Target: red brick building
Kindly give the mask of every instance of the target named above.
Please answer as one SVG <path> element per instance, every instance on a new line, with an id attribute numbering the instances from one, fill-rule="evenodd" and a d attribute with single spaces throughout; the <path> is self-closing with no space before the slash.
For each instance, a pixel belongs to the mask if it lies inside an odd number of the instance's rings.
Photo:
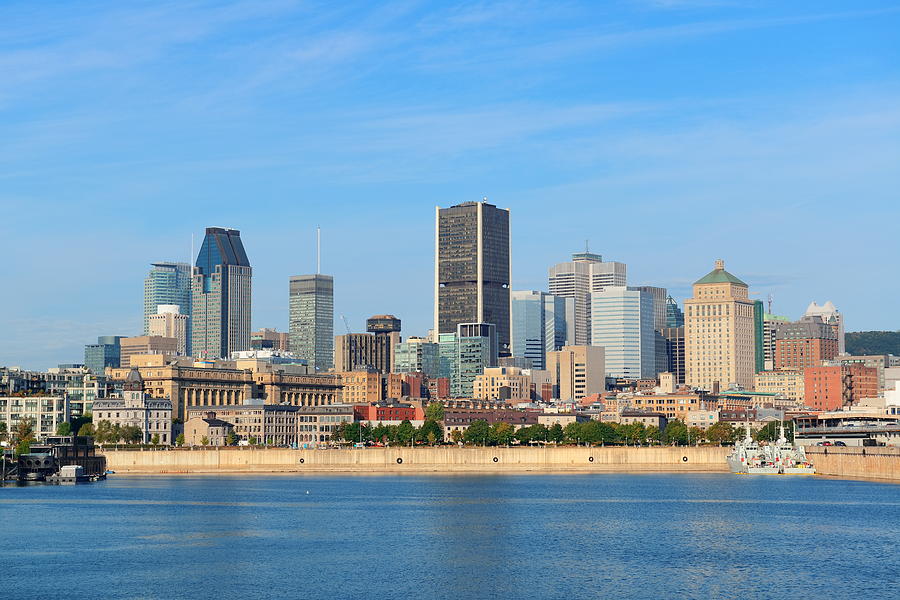
<path id="1" fill-rule="evenodd" d="M 775 350 L 775 369 L 801 370 L 810 367 L 820 366 L 822 360 L 832 360 L 838 355 L 838 339 L 806 339 L 777 339 Z"/>
<path id="2" fill-rule="evenodd" d="M 867 367 L 860 364 L 812 367 L 805 369 L 805 405 L 817 410 L 836 410 L 855 403 L 864 398 L 878 397 L 878 376 L 877 369 L 873 367 Z"/>
<path id="3" fill-rule="evenodd" d="M 382 422 L 407 420 L 414 421 L 420 421 L 425 419 L 425 413 L 421 403 L 404 404 L 387 402 L 378 402 L 380 403 L 362 404 L 354 405 L 354 419 L 358 421 Z"/>

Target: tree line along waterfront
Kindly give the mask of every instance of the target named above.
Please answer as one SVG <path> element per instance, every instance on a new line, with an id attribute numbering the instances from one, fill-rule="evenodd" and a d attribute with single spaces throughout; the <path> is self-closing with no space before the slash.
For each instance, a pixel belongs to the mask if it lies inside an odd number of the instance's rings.
<path id="1" fill-rule="evenodd" d="M 330 437 L 334 445 L 371 445 L 434 446 L 443 444 L 486 446 L 535 445 L 620 445 L 624 446 L 730 444 L 744 436 L 744 430 L 729 423 L 718 422 L 705 429 L 687 426 L 682 420 L 671 420 L 663 429 L 638 422 L 626 424 L 610 423 L 594 420 L 551 425 L 535 424 L 518 428 L 507 422 L 489 423 L 485 420 L 476 420 L 463 430 L 452 430 L 449 436 L 444 436 L 443 408 L 438 402 L 427 406 L 425 422 L 417 428 L 407 419 L 398 424 L 382 424 L 372 425 L 362 422 L 341 423 Z M 93 423 L 90 414 L 59 425 L 55 434 L 62 436 L 74 434 L 92 437 L 96 443 L 136 446 L 158 446 L 159 439 L 151 439 L 149 444 L 141 444 L 142 433 L 139 427 L 115 425 L 103 420 Z M 0 441 L 6 442 L 16 455 L 28 453 L 31 443 L 36 440 L 33 421 L 23 418 L 11 432 L 0 421 Z M 779 423 L 774 421 L 750 433 L 759 442 L 775 441 L 779 434 Z M 226 446 L 238 446 L 239 438 L 233 433 L 229 433 L 225 441 Z M 270 445 L 267 440 L 252 437 L 247 441 L 249 446 Z M 786 423 L 786 438 L 793 442 L 792 424 Z M 181 433 L 175 440 L 175 447 L 183 447 L 186 441 Z M 208 439 L 203 438 L 199 446 L 209 445 Z"/>

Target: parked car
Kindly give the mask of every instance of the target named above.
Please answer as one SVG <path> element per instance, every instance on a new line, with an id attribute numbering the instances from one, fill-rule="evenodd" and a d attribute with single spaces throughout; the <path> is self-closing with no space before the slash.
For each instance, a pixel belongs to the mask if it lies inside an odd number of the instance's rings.
<path id="1" fill-rule="evenodd" d="M 832 442 L 828 441 L 821 441 L 816 444 L 818 446 L 831 446 L 833 445 Z"/>
<path id="2" fill-rule="evenodd" d="M 836 441 L 832 444 L 835 446 L 839 446 L 846 447 L 846 443 L 842 441 Z"/>

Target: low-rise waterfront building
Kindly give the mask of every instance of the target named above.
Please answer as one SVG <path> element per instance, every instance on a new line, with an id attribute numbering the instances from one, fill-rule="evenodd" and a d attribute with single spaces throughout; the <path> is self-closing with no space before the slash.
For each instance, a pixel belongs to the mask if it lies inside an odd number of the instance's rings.
<path id="1" fill-rule="evenodd" d="M 231 424 L 234 434 L 241 440 L 259 444 L 277 446 L 291 446 L 297 441 L 297 418 L 299 406 L 264 404 L 260 399 L 252 399 L 248 403 L 237 405 L 223 405 L 212 407 L 188 407 L 187 412 L 188 421 L 197 418 L 205 418 L 218 419 Z"/>
<path id="2" fill-rule="evenodd" d="M 803 370 L 768 370 L 757 373 L 754 378 L 754 391 L 772 394 L 778 397 L 789 399 L 799 406 L 803 404 L 805 396 L 805 379 Z"/>
<path id="3" fill-rule="evenodd" d="M 188 446 L 202 445 L 219 447 L 227 445 L 227 436 L 233 432 L 233 424 L 215 417 L 215 412 L 210 412 L 203 416 L 196 416 L 188 420 L 184 425 L 184 444 Z"/>
<path id="4" fill-rule="evenodd" d="M 26 420 L 31 421 L 35 437 L 40 440 L 56 434 L 56 429 L 59 424 L 70 421 L 70 414 L 67 396 L 28 395 L 23 393 L 22 395 L 12 396 L 0 396 L 0 423 L 4 424 L 7 431 L 13 432 L 21 421 Z"/>
<path id="5" fill-rule="evenodd" d="M 527 375 L 523 374 L 522 370 L 514 367 L 490 367 L 485 369 L 483 374 L 476 376 L 473 385 L 473 391 L 472 398 L 477 399 L 500 400 L 529 400 L 531 396 L 531 378 Z"/>
<path id="6" fill-rule="evenodd" d="M 94 402 L 93 421 L 95 425 L 101 421 L 107 421 L 113 426 L 117 425 L 121 427 L 132 426 L 138 427 L 142 433 L 141 443 L 157 443 L 170 446 L 173 442 L 172 435 L 172 402 L 165 398 L 153 398 L 144 392 L 143 381 L 137 369 L 131 369 L 123 385 L 122 396 L 101 399 Z"/>
<path id="7" fill-rule="evenodd" d="M 299 407 L 297 415 L 297 442 L 300 447 L 312 447 L 326 444 L 332 441 L 332 436 L 343 424 L 355 422 L 355 407 L 348 404 L 335 404 L 326 406 L 310 407 Z"/>

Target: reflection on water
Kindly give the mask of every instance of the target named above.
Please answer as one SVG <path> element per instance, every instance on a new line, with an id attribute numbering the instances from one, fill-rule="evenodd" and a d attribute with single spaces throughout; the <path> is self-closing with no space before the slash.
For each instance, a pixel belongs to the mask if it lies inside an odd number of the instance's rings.
<path id="1" fill-rule="evenodd" d="M 263 476 L 114 478 L 92 485 L 0 488 L 0 562 L 4 567 L 4 598 L 69 598 L 392 598 L 405 597 L 454 598 L 739 597 L 832 597 L 839 590 L 869 598 L 893 598 L 884 578 L 900 566 L 894 547 L 900 536 L 900 488 L 890 485 L 809 478 L 760 478 L 697 474 L 575 475 L 316 477 Z M 65 587 L 39 567 L 50 562 L 54 573 L 75 573 Z"/>

